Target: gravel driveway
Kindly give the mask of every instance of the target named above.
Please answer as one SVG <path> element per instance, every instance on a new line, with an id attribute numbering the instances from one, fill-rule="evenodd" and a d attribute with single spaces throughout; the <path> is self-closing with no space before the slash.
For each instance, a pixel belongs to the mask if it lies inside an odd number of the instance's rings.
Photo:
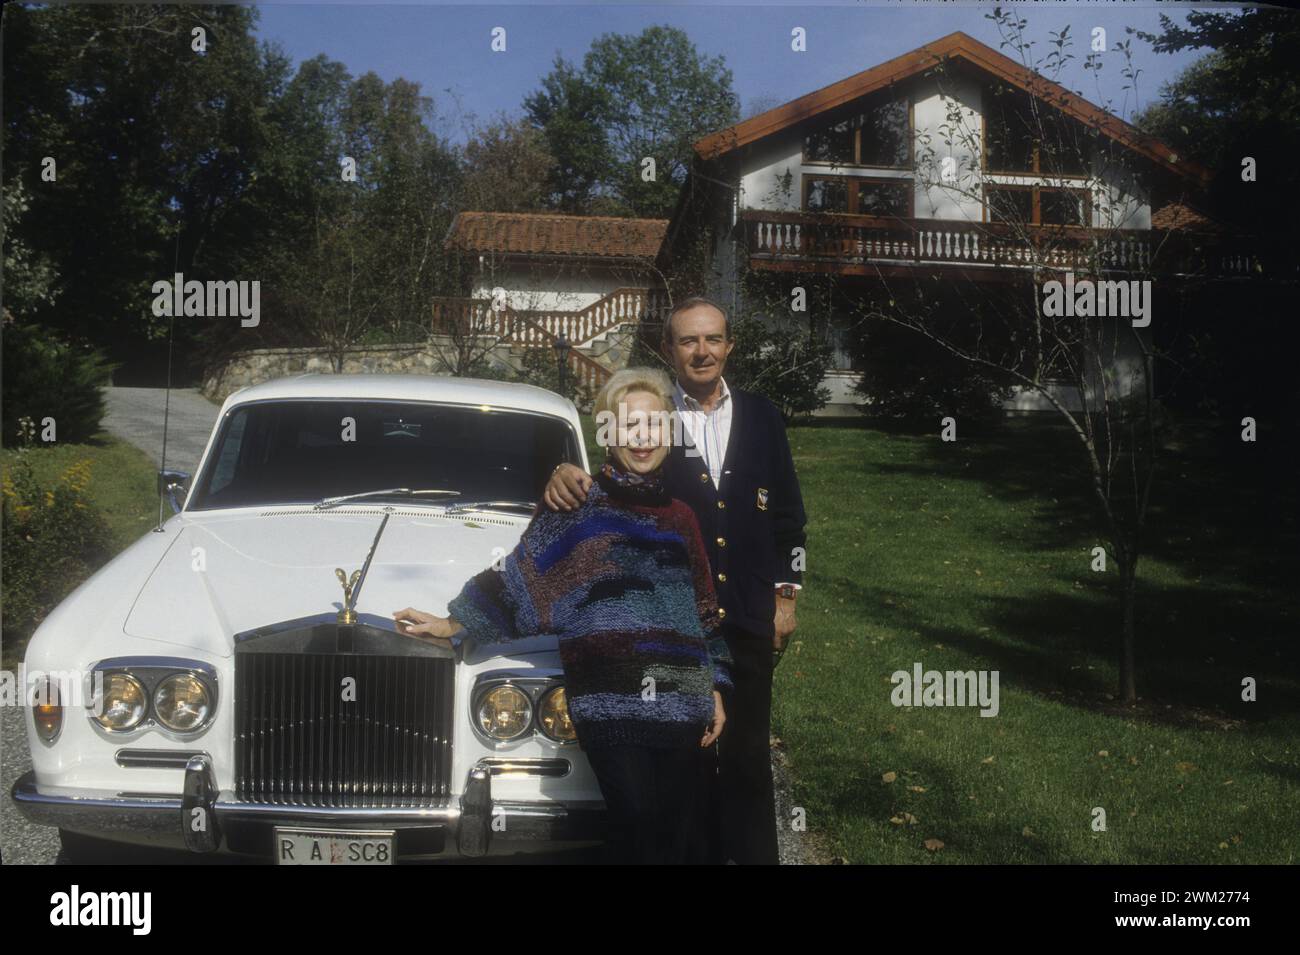
<path id="1" fill-rule="evenodd" d="M 23 711 L 15 707 L 0 707 L 0 855 L 5 863 L 63 863 L 56 829 L 32 825 L 20 816 L 9 795 L 13 782 L 31 766 L 23 722 Z M 165 403 L 164 389 L 112 387 L 105 389 L 108 406 L 103 428 L 113 435 L 135 444 L 158 462 L 162 449 L 162 425 Z M 220 408 L 192 389 L 171 389 L 168 405 L 167 466 L 194 473 Z M 819 861 L 809 840 L 790 830 L 790 801 L 785 769 L 774 754 L 780 859 L 783 864 L 801 864 Z M 185 861 L 185 856 L 147 854 L 124 848 L 122 862 Z M 567 861 L 548 857 L 532 861 Z"/>

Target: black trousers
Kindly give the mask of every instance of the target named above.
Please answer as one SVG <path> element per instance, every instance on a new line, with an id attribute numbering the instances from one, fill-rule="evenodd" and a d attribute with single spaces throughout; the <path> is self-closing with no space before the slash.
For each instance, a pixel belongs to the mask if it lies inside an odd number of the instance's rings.
<path id="1" fill-rule="evenodd" d="M 735 688 L 726 704 L 727 721 L 717 745 L 717 788 L 711 803 L 713 832 L 717 841 L 711 848 L 713 862 L 744 864 L 779 864 L 770 747 L 770 718 L 774 664 L 771 639 L 728 627 L 725 634 L 733 660 L 733 680 Z"/>
<path id="2" fill-rule="evenodd" d="M 584 750 L 598 782 L 606 804 L 607 822 L 606 860 L 613 864 L 684 864 L 704 861 L 707 834 L 703 832 L 705 807 L 708 751 L 696 745 L 671 749 L 625 745 L 591 747 Z"/>

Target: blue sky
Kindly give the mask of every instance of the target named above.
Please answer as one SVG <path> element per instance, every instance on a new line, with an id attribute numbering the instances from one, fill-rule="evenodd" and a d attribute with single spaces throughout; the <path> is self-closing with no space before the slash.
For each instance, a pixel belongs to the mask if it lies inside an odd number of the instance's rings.
<path id="1" fill-rule="evenodd" d="M 536 89 L 558 53 L 578 64 L 594 39 L 605 32 L 634 33 L 660 22 L 684 29 L 702 54 L 724 56 L 744 111 L 758 97 L 769 107 L 822 87 L 959 29 L 998 49 L 997 27 L 985 17 L 994 4 L 893 2 L 811 5 L 750 3 L 577 4 L 541 3 L 530 5 L 481 3 L 471 6 L 428 3 L 260 3 L 259 37 L 279 41 L 296 62 L 321 53 L 345 64 L 353 76 L 372 70 L 387 82 L 399 77 L 418 82 L 435 103 L 437 133 L 461 143 L 472 119 L 485 120 L 500 111 L 518 115 L 525 95 Z M 1049 33 L 1070 25 L 1075 57 L 1062 78 L 1067 86 L 1129 118 L 1134 101 L 1132 91 L 1125 94 L 1121 53 L 1107 54 L 1100 82 L 1081 68 L 1093 27 L 1105 28 L 1110 45 L 1126 39 L 1125 26 L 1156 31 L 1160 12 L 1182 22 L 1186 14 L 1169 3 L 1057 2 L 1013 5 L 1028 22 L 1027 32 L 1037 54 L 1047 53 Z M 1160 85 L 1198 57 L 1197 53 L 1156 54 L 1134 37 L 1135 64 L 1140 70 L 1136 100 L 1142 107 L 1155 101 Z M 808 53 L 790 51 L 790 31 L 795 25 L 807 29 Z M 507 52 L 490 51 L 490 31 L 498 25 L 507 28 Z"/>

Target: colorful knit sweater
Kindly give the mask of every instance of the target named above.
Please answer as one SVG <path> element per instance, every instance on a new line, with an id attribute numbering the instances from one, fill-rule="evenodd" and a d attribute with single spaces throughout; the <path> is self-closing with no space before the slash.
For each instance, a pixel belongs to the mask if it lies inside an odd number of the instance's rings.
<path id="1" fill-rule="evenodd" d="M 500 571 L 490 568 L 474 576 L 449 604 L 449 614 L 478 642 L 491 644 L 539 634 L 556 634 L 565 675 L 567 706 L 582 747 L 628 744 L 667 748 L 698 744 L 714 712 L 713 687 L 725 692 L 731 688 L 730 655 L 720 630 L 720 617 L 705 550 L 692 510 L 663 491 L 662 468 L 644 479 L 605 463 L 578 510 L 558 513 L 541 506 Z"/>

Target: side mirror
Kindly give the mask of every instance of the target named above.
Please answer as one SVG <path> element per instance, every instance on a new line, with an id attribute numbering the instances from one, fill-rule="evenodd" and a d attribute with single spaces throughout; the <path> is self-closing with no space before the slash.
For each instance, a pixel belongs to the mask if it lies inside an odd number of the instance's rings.
<path id="1" fill-rule="evenodd" d="M 178 470 L 164 469 L 158 473 L 158 493 L 167 495 L 170 504 L 174 513 L 178 513 L 182 510 L 183 502 L 188 493 L 189 485 L 192 475 L 188 472 Z"/>

